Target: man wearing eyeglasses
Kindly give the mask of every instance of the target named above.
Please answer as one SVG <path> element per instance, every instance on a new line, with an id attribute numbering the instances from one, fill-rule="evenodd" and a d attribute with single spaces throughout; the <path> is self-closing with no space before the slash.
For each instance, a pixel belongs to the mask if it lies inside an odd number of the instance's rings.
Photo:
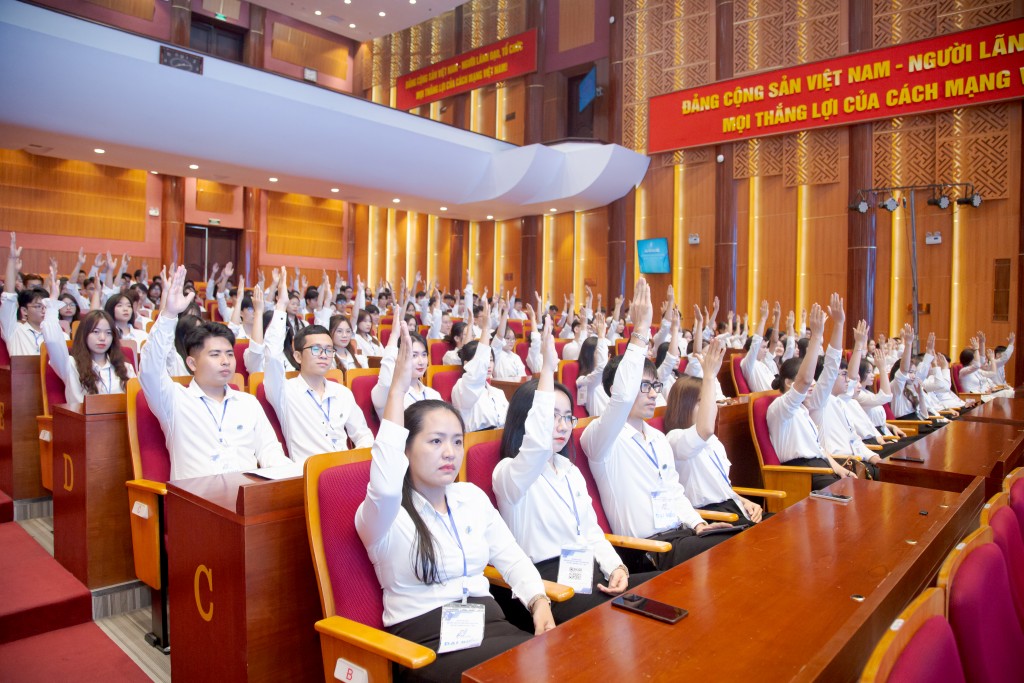
<path id="1" fill-rule="evenodd" d="M 28 286 L 16 293 L 16 282 L 21 263 L 21 248 L 17 247 L 15 233 L 11 231 L 9 256 L 5 274 L 4 289 L 0 303 L 0 331 L 7 346 L 9 354 L 13 356 L 39 355 L 43 339 L 41 324 L 45 316 L 45 306 L 43 302 L 50 295 L 42 286 Z M 19 315 L 24 318 L 24 322 L 19 322 Z"/>
<path id="2" fill-rule="evenodd" d="M 267 354 L 264 383 L 267 398 L 277 414 L 291 459 L 298 463 L 315 454 L 347 450 L 349 437 L 357 448 L 367 448 L 373 444 L 373 436 L 350 390 L 337 382 L 327 381 L 326 374 L 334 366 L 335 348 L 329 331 L 320 325 L 305 326 L 294 335 L 292 354 L 301 375 L 286 380 L 285 351 L 287 292 L 282 290 L 278 295 L 275 311 L 264 337 Z"/>

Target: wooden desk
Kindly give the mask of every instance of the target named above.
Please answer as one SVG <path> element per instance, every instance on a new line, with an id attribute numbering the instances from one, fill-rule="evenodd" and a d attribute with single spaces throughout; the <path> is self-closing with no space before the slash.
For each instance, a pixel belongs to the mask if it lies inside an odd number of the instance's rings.
<path id="1" fill-rule="evenodd" d="M 965 421 L 993 423 L 1017 425 L 1024 427 L 1024 398 L 1008 398 L 1002 397 L 983 404 L 964 414 L 959 420 Z"/>
<path id="2" fill-rule="evenodd" d="M 58 405 L 53 407 L 53 463 L 54 557 L 79 580 L 91 589 L 135 580 L 127 489 L 123 483 L 133 478 L 127 431 L 125 394 L 85 396 L 85 404 Z"/>
<path id="3" fill-rule="evenodd" d="M 312 625 L 323 616 L 305 528 L 302 478 L 270 482 L 245 474 L 227 474 L 168 483 L 166 509 L 168 541 L 170 622 L 173 630 L 172 676 L 175 680 L 274 681 L 323 680 L 319 639 Z"/>
<path id="4" fill-rule="evenodd" d="M 507 399 L 510 401 L 518 388 L 528 380 L 528 377 L 524 377 L 517 380 L 492 380 L 491 383 L 492 386 L 501 390 L 505 393 Z"/>
<path id="5" fill-rule="evenodd" d="M 735 385 L 732 378 L 731 369 L 731 358 L 736 355 L 746 353 L 741 349 L 726 349 L 722 365 L 718 373 L 717 378 L 722 389 L 723 393 L 726 397 L 736 397 L 737 393 Z"/>
<path id="6" fill-rule="evenodd" d="M 856 681 L 875 644 L 901 610 L 933 579 L 947 553 L 973 526 L 983 502 L 981 480 L 959 493 L 849 479 L 833 485 L 832 490 L 853 495 L 852 503 L 844 505 L 809 498 L 635 589 L 636 593 L 690 610 L 689 616 L 672 626 L 614 608 L 608 602 L 465 673 L 462 681 L 491 682 L 585 680 L 606 681 L 660 680 L 665 681 Z"/>
<path id="7" fill-rule="evenodd" d="M 36 417 L 42 414 L 42 398 L 39 368 L 40 356 L 11 356 L 9 366 L 0 366 L 0 488 L 15 500 L 39 498 L 50 494 L 42 485 L 39 458 L 38 433 Z"/>
<path id="8" fill-rule="evenodd" d="M 1000 491 L 1003 477 L 1018 464 L 1024 445 L 1024 426 L 956 420 L 897 452 L 896 455 L 923 458 L 923 463 L 884 459 L 879 466 L 881 480 L 890 482 L 953 491 L 962 491 L 977 477 L 985 478 L 986 499 Z"/>
<path id="9" fill-rule="evenodd" d="M 763 481 L 749 425 L 748 404 L 750 399 L 746 396 L 729 399 L 730 403 L 725 405 L 719 405 L 717 423 L 715 432 L 725 448 L 731 463 L 730 478 L 734 486 L 763 488 Z"/>

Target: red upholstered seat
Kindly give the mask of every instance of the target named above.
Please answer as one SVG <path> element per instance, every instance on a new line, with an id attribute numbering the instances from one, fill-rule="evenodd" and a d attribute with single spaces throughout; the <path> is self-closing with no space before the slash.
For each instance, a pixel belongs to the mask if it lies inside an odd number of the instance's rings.
<path id="1" fill-rule="evenodd" d="M 563 350 L 566 345 L 573 340 L 567 339 L 558 339 L 555 341 L 556 355 L 560 360 L 563 356 Z"/>
<path id="2" fill-rule="evenodd" d="M 371 392 L 373 388 L 377 383 L 379 379 L 377 375 L 366 375 L 355 377 L 352 381 L 351 389 L 357 405 L 363 413 L 366 420 L 367 424 L 375 436 L 380 426 L 380 422 L 372 402 Z"/>
<path id="3" fill-rule="evenodd" d="M 627 334 L 625 337 L 626 338 L 617 340 L 615 349 L 616 355 L 623 355 L 629 342 L 629 338 Z"/>
<path id="4" fill-rule="evenodd" d="M 883 407 L 885 414 L 885 420 L 891 420 L 895 419 L 891 406 L 891 403 L 884 403 Z"/>
<path id="5" fill-rule="evenodd" d="M 444 370 L 433 375 L 431 382 L 431 387 L 438 392 L 445 401 L 450 402 L 453 388 L 463 373 L 460 368 L 459 370 Z"/>
<path id="6" fill-rule="evenodd" d="M 946 619 L 941 616 L 933 616 L 918 629 L 897 659 L 887 680 L 893 683 L 965 683 L 960 656 L 952 630 Z"/>
<path id="7" fill-rule="evenodd" d="M 276 411 L 275 411 L 267 399 L 264 382 L 261 382 L 256 388 L 255 396 L 262 407 L 272 427 L 279 442 L 281 443 L 286 455 L 287 455 L 287 447 Z"/>
<path id="8" fill-rule="evenodd" d="M 104 681 L 131 683 L 136 681 L 143 683 L 151 680 L 128 655 L 124 652 L 94 623 L 90 622 L 59 629 L 0 645 L 0 681 L 62 681 L 81 680 Z"/>
<path id="9" fill-rule="evenodd" d="M 988 524 L 992 527 L 994 542 L 1001 549 L 1007 566 L 1010 588 L 1019 622 L 1024 630 L 1024 543 L 1021 539 L 1021 529 L 1014 511 L 1008 507 L 1001 507 L 991 517 Z M 1024 670 L 1024 661 L 1021 668 Z"/>
<path id="10" fill-rule="evenodd" d="M 152 481 L 161 482 L 167 482 L 170 477 L 170 460 L 165 441 L 165 436 L 158 420 L 149 408 L 144 392 L 140 391 L 136 396 L 136 414 L 142 478 Z"/>
<path id="11" fill-rule="evenodd" d="M 1024 636 L 1013 605 L 1006 563 L 999 547 L 993 543 L 984 543 L 973 550 L 964 558 L 949 586 L 948 615 L 963 662 L 965 678 L 973 683 L 1002 683 L 1013 680 L 1019 680 L 1024 669 Z"/>
<path id="12" fill-rule="evenodd" d="M 520 357 L 526 368 L 527 375 L 532 375 L 532 369 L 528 366 L 527 360 L 529 349 L 529 341 L 520 341 L 516 343 L 515 352 Z"/>
<path id="13" fill-rule="evenodd" d="M 589 461 L 582 447 L 581 438 L 585 427 L 577 427 L 573 432 L 573 439 L 575 456 L 575 463 L 582 475 L 587 487 L 588 493 L 591 497 L 598 524 L 606 534 L 612 532 L 602 505 L 598 488 L 589 466 Z"/>
<path id="14" fill-rule="evenodd" d="M 428 340 L 429 350 L 429 361 L 431 365 L 443 365 L 443 359 L 445 354 L 450 350 L 454 348 L 454 346 L 442 340 Z"/>
<path id="15" fill-rule="evenodd" d="M 465 458 L 466 481 L 475 485 L 485 492 L 493 505 L 497 508 L 497 501 L 493 493 L 492 480 L 492 473 L 500 459 L 500 449 L 501 443 L 500 438 L 476 444 L 467 451 Z"/>
<path id="16" fill-rule="evenodd" d="M 391 337 L 392 327 L 384 327 L 382 326 L 379 332 L 379 336 L 378 338 L 381 344 L 382 345 L 386 345 Z"/>
<path id="17" fill-rule="evenodd" d="M 242 376 L 247 386 L 248 385 L 249 379 L 249 373 L 245 365 L 244 358 L 244 354 L 250 343 L 248 339 L 236 340 L 234 347 L 234 354 L 236 362 L 236 372 L 242 375 Z"/>
<path id="18" fill-rule="evenodd" d="M 683 355 L 680 360 L 677 370 L 679 376 L 683 376 L 685 374 L 686 368 L 688 364 L 688 358 Z"/>
<path id="19" fill-rule="evenodd" d="M 0 491 L 0 524 L 13 521 L 13 500 L 8 496 L 4 492 Z"/>
<path id="20" fill-rule="evenodd" d="M 318 485 L 319 506 L 325 556 L 333 592 L 336 614 L 378 629 L 382 628 L 383 603 L 380 585 L 354 524 L 355 512 L 364 499 L 369 480 L 370 460 L 330 468 L 320 474 Z"/>
<path id="21" fill-rule="evenodd" d="M 92 601 L 90 592 L 15 522 L 0 524 L 0 631 L 0 644 L 62 628 L 92 621 Z M 19 680 L 15 678 L 0 676 L 0 680 Z"/>
<path id="22" fill-rule="evenodd" d="M 44 388 L 47 402 L 45 413 L 49 415 L 53 415 L 53 406 L 67 403 L 65 391 L 65 383 L 57 374 L 53 368 L 48 362 L 44 372 L 45 384 Z"/>
<path id="23" fill-rule="evenodd" d="M 742 354 L 736 354 L 731 357 L 731 369 L 734 382 L 738 395 L 747 394 L 751 393 L 751 390 L 742 371 L 741 362 L 746 357 Z"/>
<path id="24" fill-rule="evenodd" d="M 132 346 L 122 344 L 121 349 L 125 357 L 126 362 L 134 368 L 138 372 L 138 367 L 135 350 Z"/>
<path id="25" fill-rule="evenodd" d="M 1024 478 L 1019 478 L 1012 486 L 1009 493 L 1010 499 L 1010 507 L 1015 512 L 1022 534 L 1022 540 L 1024 540 Z"/>
<path id="26" fill-rule="evenodd" d="M 764 465 L 781 465 L 778 456 L 770 437 L 766 417 L 768 409 L 772 402 L 780 396 L 776 394 L 767 396 L 760 396 L 756 398 L 751 406 L 754 426 L 754 437 L 759 446 Z"/>
<path id="27" fill-rule="evenodd" d="M 0 338 L 0 366 L 10 366 L 10 357 L 8 349 L 6 343 Z"/>
<path id="28" fill-rule="evenodd" d="M 559 366 L 560 382 L 568 388 L 573 399 L 572 401 L 574 405 L 573 414 L 577 417 L 581 418 L 590 416 L 585 407 L 576 403 L 576 398 L 578 395 L 578 389 L 577 382 L 579 375 L 579 361 L 562 361 Z"/>
<path id="29" fill-rule="evenodd" d="M 515 320 L 509 319 L 506 323 L 508 327 L 512 329 L 516 333 L 517 338 L 522 339 L 524 335 L 523 320 Z"/>
<path id="30" fill-rule="evenodd" d="M 953 390 L 958 393 L 962 392 L 960 380 L 960 373 L 963 367 L 961 363 L 954 363 L 950 365 L 950 370 L 951 382 L 953 386 Z"/>
<path id="31" fill-rule="evenodd" d="M 647 419 L 647 424 L 659 431 L 664 432 L 664 416 L 655 416 L 648 420 Z"/>

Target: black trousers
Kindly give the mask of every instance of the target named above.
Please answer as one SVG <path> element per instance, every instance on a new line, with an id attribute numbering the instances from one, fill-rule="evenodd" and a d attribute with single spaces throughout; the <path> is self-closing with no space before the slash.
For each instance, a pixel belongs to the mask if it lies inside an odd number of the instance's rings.
<path id="1" fill-rule="evenodd" d="M 508 622 L 495 600 L 489 597 L 483 598 L 469 597 L 469 602 L 485 605 L 485 623 L 484 638 L 480 647 L 439 654 L 433 663 L 420 669 L 409 669 L 394 664 L 395 681 L 447 683 L 460 680 L 463 672 L 530 639 L 532 635 L 532 626 L 529 634 Z M 436 650 L 439 645 L 439 640 L 442 608 L 437 608 L 419 616 L 394 625 L 385 629 L 393 634 Z"/>
<path id="2" fill-rule="evenodd" d="M 796 458 L 781 464 L 788 466 L 802 466 L 831 468 L 829 462 L 823 458 Z M 811 476 L 811 488 L 816 491 L 823 489 L 840 479 L 839 475 L 833 474 L 816 474 Z"/>
<path id="3" fill-rule="evenodd" d="M 730 513 L 738 515 L 737 521 L 732 523 L 735 526 L 743 526 L 752 524 L 751 520 L 747 519 L 740 507 L 732 498 L 721 502 L 707 505 L 697 508 L 699 510 Z M 774 514 L 762 511 L 762 521 L 770 517 Z"/>
<path id="4" fill-rule="evenodd" d="M 729 539 L 730 535 L 718 534 L 711 536 L 698 536 L 690 527 L 678 527 L 648 537 L 652 540 L 672 542 L 672 549 L 665 553 L 648 553 L 647 557 L 656 570 L 664 571 L 676 566 Z"/>

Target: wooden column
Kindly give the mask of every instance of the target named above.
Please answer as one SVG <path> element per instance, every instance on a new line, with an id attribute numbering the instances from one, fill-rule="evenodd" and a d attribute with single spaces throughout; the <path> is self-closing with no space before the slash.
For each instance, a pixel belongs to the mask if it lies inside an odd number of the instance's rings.
<path id="1" fill-rule="evenodd" d="M 241 252 L 239 260 L 239 265 L 235 270 L 246 278 L 246 282 L 250 285 L 256 282 L 260 259 L 260 239 L 261 205 L 262 192 L 259 188 L 245 187 L 243 193 L 243 233 L 240 248 Z"/>
<path id="2" fill-rule="evenodd" d="M 190 46 L 191 11 L 190 4 L 190 0 L 172 0 L 171 5 L 171 31 L 170 40 L 175 45 L 186 47 Z"/>
<path id="3" fill-rule="evenodd" d="M 877 246 L 876 213 L 872 208 L 865 214 L 850 209 L 848 213 L 848 254 L 846 307 L 848 320 L 853 321 L 846 329 L 844 342 L 847 347 L 852 343 L 851 330 L 856 321 L 866 320 L 871 330 L 875 332 L 875 294 Z M 872 123 L 849 126 L 849 191 L 851 202 L 856 200 L 856 190 L 870 188 L 873 184 L 873 169 Z M 873 20 L 870 6 L 865 8 L 856 3 L 851 3 L 849 13 L 849 44 L 851 53 L 872 49 Z"/>
<path id="4" fill-rule="evenodd" d="M 163 176 L 163 184 L 161 214 L 162 239 L 161 244 L 161 264 L 182 264 L 184 256 L 184 247 L 185 225 L 184 221 L 185 209 L 185 179 L 177 176 Z"/>
<path id="5" fill-rule="evenodd" d="M 346 279 L 347 284 L 355 282 L 355 269 L 356 233 L 355 226 L 356 222 L 355 205 L 353 202 L 346 202 L 344 216 L 346 253 L 345 257 Z"/>
<path id="6" fill-rule="evenodd" d="M 542 251 L 543 217 L 539 215 L 524 216 L 521 220 L 522 229 L 521 236 L 521 283 L 520 296 L 524 302 L 532 302 L 534 291 L 539 292 L 541 287 L 541 280 L 539 274 L 539 265 L 542 260 Z"/>
<path id="7" fill-rule="evenodd" d="M 468 221 L 462 220 L 451 220 L 451 231 L 449 271 L 449 283 L 448 285 L 451 290 L 463 288 L 463 271 L 462 267 L 463 261 L 462 257 L 464 249 L 464 242 L 468 229 Z"/>
<path id="8" fill-rule="evenodd" d="M 546 24 L 544 20 L 545 0 L 536 0 L 527 4 L 526 29 L 536 28 L 538 49 L 537 58 L 537 70 L 526 78 L 526 94 L 524 132 L 524 140 L 527 145 L 540 143 L 543 139 L 543 126 L 545 69 L 544 65 Z M 523 250 L 524 266 L 526 262 L 527 250 Z M 524 240 L 527 223 L 524 217 Z M 524 290 L 531 293 L 533 289 L 527 289 L 524 282 Z"/>
<path id="9" fill-rule="evenodd" d="M 608 302 L 612 302 L 617 295 L 627 296 L 632 291 L 633 271 L 633 249 L 627 249 L 631 243 L 634 232 L 635 190 L 630 190 L 627 195 L 608 206 Z M 614 104 L 610 107 L 609 134 L 614 143 L 622 145 L 622 121 L 624 28 L 624 0 L 610 0 L 610 16 L 616 20 L 609 27 L 609 59 L 608 100 Z"/>
<path id="10" fill-rule="evenodd" d="M 1018 271 L 1016 293 L 1017 302 L 1015 331 L 1017 344 L 1024 343 L 1024 288 L 1024 247 L 1024 211 L 1020 211 L 1020 217 L 1018 247 Z M 1018 350 L 1014 354 L 1014 382 L 1017 387 L 1024 387 L 1024 353 Z M 1021 170 L 1019 187 L 1020 197 L 1019 206 L 1024 207 L 1024 155 L 1021 155 Z M 1021 135 L 1024 140 L 1024 111 L 1022 111 L 1021 122 Z M 1021 397 L 1024 393 L 1019 390 L 1017 395 Z M 1024 110 L 1024 104 L 1020 105 Z"/>
<path id="11" fill-rule="evenodd" d="M 447 100 L 448 106 L 452 107 L 452 125 L 457 128 L 469 131 L 470 125 L 470 93 L 463 93 Z M 454 32 L 453 40 L 455 55 L 461 55 L 468 47 L 468 41 L 463 30 L 464 15 L 462 4 L 454 9 Z"/>
<path id="12" fill-rule="evenodd" d="M 733 144 L 716 145 L 715 152 L 717 158 L 723 158 L 722 162 L 717 163 L 716 172 L 714 294 L 720 298 L 722 310 L 737 310 L 737 204 L 735 184 L 733 178 Z M 734 15 L 733 0 L 716 0 L 716 80 L 728 79 L 734 76 L 733 43 Z"/>
<path id="13" fill-rule="evenodd" d="M 250 4 L 250 25 L 245 37 L 243 49 L 243 61 L 246 65 L 262 69 L 264 65 L 265 35 L 266 9 L 257 5 Z"/>

